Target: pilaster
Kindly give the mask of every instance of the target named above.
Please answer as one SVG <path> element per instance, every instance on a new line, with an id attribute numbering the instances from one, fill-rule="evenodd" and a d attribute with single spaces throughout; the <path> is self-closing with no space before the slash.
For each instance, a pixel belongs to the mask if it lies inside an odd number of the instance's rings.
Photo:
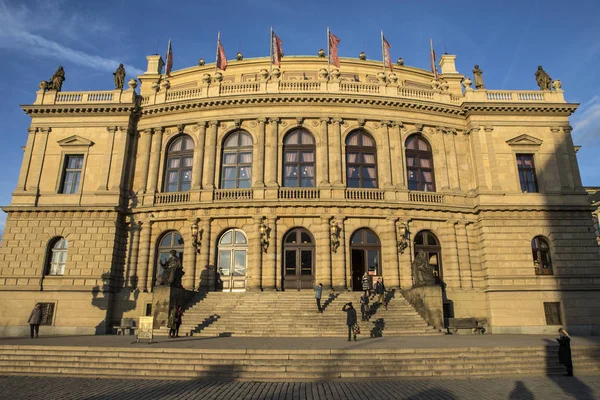
<path id="1" fill-rule="evenodd" d="M 152 227 L 153 221 L 145 220 L 147 221 L 140 221 L 139 225 L 141 229 L 140 236 L 139 266 L 138 270 L 140 270 L 142 277 L 139 284 L 140 291 L 148 292 L 151 285 L 152 276 L 150 259 Z"/>
<path id="2" fill-rule="evenodd" d="M 209 120 L 208 139 L 205 144 L 205 163 L 203 171 L 204 171 L 204 181 L 203 188 L 212 191 L 215 187 L 215 170 L 216 166 L 215 162 L 216 158 L 216 144 L 219 121 L 214 120 L 210 121 Z"/>
<path id="3" fill-rule="evenodd" d="M 152 141 L 152 151 L 151 151 L 149 168 L 148 185 L 147 185 L 149 194 L 153 195 L 157 192 L 159 173 L 160 158 L 162 150 L 162 141 L 164 129 L 163 127 L 157 127 L 152 131 L 154 131 Z"/>
<path id="4" fill-rule="evenodd" d="M 138 258 L 140 243 L 140 232 L 142 228 L 142 223 L 139 221 L 132 221 L 129 225 L 129 229 L 131 233 L 129 242 L 127 259 L 127 274 L 128 278 L 126 282 L 126 286 L 135 289 L 139 287 L 138 264 Z"/>
<path id="5" fill-rule="evenodd" d="M 467 225 L 467 221 L 459 221 L 455 226 L 458 257 L 458 261 L 460 276 L 461 288 L 473 288 L 472 270 L 470 252 L 468 240 Z"/>
<path id="6" fill-rule="evenodd" d="M 398 218 L 394 217 L 387 217 L 383 237 L 381 238 L 382 242 L 382 260 L 389 260 L 389 267 L 386 262 L 382 262 L 382 271 L 386 287 L 391 288 L 400 288 L 399 263 L 398 240 L 397 233 L 397 229 L 396 225 Z"/>
<path id="7" fill-rule="evenodd" d="M 35 144 L 33 152 L 34 154 L 31 164 L 31 178 L 26 188 L 31 188 L 29 191 L 36 196 L 39 194 L 39 186 L 40 182 L 45 158 L 46 150 L 49 134 L 52 128 L 46 127 L 36 128 L 36 135 L 39 137 L 35 140 Z M 37 198 L 34 203 L 37 205 Z"/>
<path id="8" fill-rule="evenodd" d="M 399 274 L 400 286 L 403 290 L 407 290 L 412 288 L 413 283 L 412 270 L 412 253 L 413 249 L 412 240 L 415 236 L 411 234 L 410 226 L 411 220 L 399 220 L 398 224 L 402 223 L 406 225 L 409 233 L 409 246 L 405 249 L 403 253 L 399 254 Z"/>
<path id="9" fill-rule="evenodd" d="M 407 188 L 406 181 L 406 168 L 405 157 L 401 137 L 401 129 L 403 125 L 401 122 L 391 122 L 391 129 L 388 127 L 389 144 L 390 148 L 391 160 L 398 160 L 392 167 L 392 183 L 396 188 L 405 189 Z"/>
<path id="10" fill-rule="evenodd" d="M 267 219 L 267 225 L 270 229 L 270 235 L 269 239 L 272 247 L 267 253 L 263 253 L 262 276 L 262 282 L 261 286 L 264 291 L 273 291 L 277 289 L 277 265 L 278 267 L 277 257 L 279 252 L 275 250 L 281 248 L 280 240 L 278 236 L 278 217 L 274 216 L 269 216 Z"/>
<path id="11" fill-rule="evenodd" d="M 319 119 L 321 139 L 321 144 L 320 148 L 317 148 L 318 162 L 317 166 L 319 179 L 320 179 L 319 186 L 330 186 L 329 170 L 328 139 L 328 131 L 329 117 L 322 117 Z"/>
<path id="12" fill-rule="evenodd" d="M 261 241 L 259 229 L 260 224 L 263 223 L 264 217 L 261 216 L 253 218 L 252 232 L 246 232 L 248 236 L 249 248 L 247 267 L 247 272 L 246 291 L 256 291 L 260 290 L 261 281 L 262 281 L 261 275 L 263 262 L 263 247 Z M 269 249 L 271 252 L 275 250 L 271 248 Z"/>
<path id="13" fill-rule="evenodd" d="M 198 130 L 198 134 L 197 139 L 195 142 L 194 161 L 192 175 L 192 181 L 191 190 L 202 190 L 202 182 L 203 168 L 205 149 L 206 125 L 207 125 L 206 121 L 201 121 L 196 124 Z"/>
<path id="14" fill-rule="evenodd" d="M 458 253 L 456 233 L 455 228 L 457 221 L 452 220 L 446 222 L 443 229 L 443 243 L 446 243 L 442 249 L 443 253 L 443 263 L 440 259 L 438 262 L 442 262 L 441 266 L 442 274 L 442 279 L 448 287 L 462 288 L 462 284 Z"/>
<path id="15" fill-rule="evenodd" d="M 265 126 L 267 119 L 263 117 L 257 119 L 258 130 L 257 133 L 257 143 L 254 149 L 255 149 L 256 156 L 254 165 L 255 165 L 253 173 L 254 178 L 253 187 L 259 188 L 263 188 L 265 186 L 264 182 L 265 154 Z"/>
<path id="16" fill-rule="evenodd" d="M 24 156 L 19 176 L 16 191 L 26 191 L 27 189 L 26 184 L 30 169 L 32 154 L 34 147 L 36 139 L 36 129 L 32 128 L 28 128 L 28 137 L 24 153 Z"/>
<path id="17" fill-rule="evenodd" d="M 185 289 L 192 291 L 196 289 L 196 264 L 197 254 L 194 246 L 192 237 L 187 236 L 189 235 L 191 225 L 198 221 L 195 217 L 187 220 L 187 223 L 180 234 L 184 237 L 184 252 L 183 269 L 185 273 L 182 280 L 182 283 Z"/>
<path id="18" fill-rule="evenodd" d="M 264 179 L 267 183 L 267 187 L 272 188 L 278 188 L 277 177 L 278 147 L 278 134 L 280 119 L 276 117 L 272 118 L 269 118 L 270 128 L 265 144 L 266 152 L 269 156 L 267 160 L 266 170 Z"/>
<path id="19" fill-rule="evenodd" d="M 331 174 L 331 178 L 334 186 L 341 187 L 343 186 L 342 179 L 342 157 L 344 153 L 341 147 L 341 125 L 343 122 L 342 118 L 331 118 L 332 126 L 332 131 L 329 137 L 330 137 L 331 145 L 329 151 L 329 155 Z"/>
<path id="20" fill-rule="evenodd" d="M 197 258 L 197 264 L 199 264 L 199 268 L 197 267 L 196 271 L 200 271 L 199 276 L 196 277 L 196 281 L 199 282 L 198 288 L 199 290 L 212 291 L 215 289 L 215 278 L 216 266 L 210 264 L 210 255 L 211 227 L 211 218 L 201 218 L 199 224 L 199 228 L 202 232 L 202 240 L 200 248 L 200 253 Z"/>
<path id="21" fill-rule="evenodd" d="M 334 220 L 338 223 L 340 230 L 340 245 L 336 252 L 332 254 L 332 284 L 335 291 L 343 291 L 348 289 L 352 278 L 348 276 L 351 272 L 349 267 L 347 264 L 347 257 L 348 247 L 346 241 L 346 233 L 345 218 L 342 216 L 336 216 Z"/>
<path id="22" fill-rule="evenodd" d="M 495 149 L 492 136 L 493 126 L 485 126 L 484 128 L 486 139 L 487 149 L 489 161 L 489 171 L 491 176 L 492 190 L 497 191 L 501 191 L 502 189 L 499 178 L 497 160 L 496 161 Z"/>
<path id="23" fill-rule="evenodd" d="M 139 176 L 137 180 L 136 188 L 142 195 L 146 193 L 147 188 L 148 172 L 150 159 L 150 155 L 152 140 L 151 142 L 152 134 L 154 133 L 153 129 L 147 129 L 140 132 L 141 135 L 139 147 L 137 155 L 139 161 L 136 170 L 136 176 L 139 172 Z"/>
<path id="24" fill-rule="evenodd" d="M 332 251 L 331 244 L 330 221 L 330 216 L 320 216 L 320 228 L 316 239 L 317 245 L 316 251 L 317 251 L 316 279 L 317 283 L 322 283 L 325 290 L 328 290 L 332 288 L 332 273 L 331 269 Z"/>
<path id="25" fill-rule="evenodd" d="M 377 153 L 381 155 L 381 172 L 383 184 L 382 188 L 392 188 L 393 184 L 392 180 L 393 176 L 393 169 L 391 163 L 391 146 L 389 134 L 389 127 L 391 126 L 391 122 L 386 120 L 380 122 L 385 142 L 380 144 Z"/>

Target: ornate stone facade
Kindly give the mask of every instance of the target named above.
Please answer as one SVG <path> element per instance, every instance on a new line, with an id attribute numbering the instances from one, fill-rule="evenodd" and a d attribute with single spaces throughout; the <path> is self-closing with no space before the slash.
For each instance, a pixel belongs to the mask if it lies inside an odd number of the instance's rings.
<path id="1" fill-rule="evenodd" d="M 32 119 L 19 180 L 8 213 L 0 262 L 0 334 L 13 335 L 24 333 L 26 316 L 36 302 L 55 302 L 52 333 L 97 333 L 124 317 L 137 317 L 150 311 L 160 262 L 176 249 L 183 266 L 182 286 L 189 290 L 237 290 L 258 291 L 311 289 L 314 281 L 334 290 L 358 290 L 363 272 L 383 277 L 388 288 L 410 289 L 414 283 L 410 265 L 418 251 L 425 251 L 438 284 L 443 286 L 446 316 L 487 318 L 492 332 L 555 332 L 557 319 L 577 333 L 600 332 L 600 262 L 586 191 L 582 188 L 568 117 L 578 106 L 565 102 L 562 89 L 528 91 L 462 90 L 463 75 L 456 71 L 453 55 L 441 57 L 441 81 L 433 85 L 431 72 L 400 65 L 387 77 L 376 62 L 344 58 L 341 69 L 328 72 L 326 58 L 294 56 L 270 73 L 268 58 L 233 61 L 223 73 L 214 74 L 214 65 L 200 65 L 173 72 L 168 80 L 160 74 L 163 63 L 159 56 L 149 56 L 139 95 L 134 81 L 129 89 L 100 92 L 60 92 L 39 90 L 34 104 L 22 107 Z"/>

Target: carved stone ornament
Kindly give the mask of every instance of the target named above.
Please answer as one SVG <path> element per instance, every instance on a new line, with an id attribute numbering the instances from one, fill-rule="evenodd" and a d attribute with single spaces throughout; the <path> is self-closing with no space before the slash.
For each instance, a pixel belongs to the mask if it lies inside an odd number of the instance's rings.
<path id="1" fill-rule="evenodd" d="M 405 65 L 403 59 L 404 58 L 398 58 L 397 63 L 398 66 L 403 66 Z"/>
<path id="2" fill-rule="evenodd" d="M 221 72 L 216 72 L 214 75 L 213 80 L 214 82 L 219 83 L 223 80 L 223 76 Z"/>
<path id="3" fill-rule="evenodd" d="M 472 82 L 468 77 L 465 77 L 461 82 L 461 83 L 467 92 L 473 91 L 472 86 L 471 88 Z"/>
<path id="4" fill-rule="evenodd" d="M 236 55 L 236 60 L 239 61 L 243 60 L 243 56 L 241 52 L 238 52 Z"/>
<path id="5" fill-rule="evenodd" d="M 428 261 L 427 256 L 423 250 L 419 250 L 411 266 L 412 268 L 413 282 L 413 288 L 417 287 L 430 286 L 435 285 L 435 278 L 433 273 L 433 269 Z"/>
<path id="6" fill-rule="evenodd" d="M 198 64 L 198 66 L 204 66 L 205 64 L 205 60 L 202 58 L 200 58 Z"/>
<path id="7" fill-rule="evenodd" d="M 365 52 L 360 52 L 359 56 L 359 60 L 366 60 L 366 56 Z"/>
<path id="8" fill-rule="evenodd" d="M 151 86 L 151 87 L 154 92 L 158 92 L 160 87 L 159 83 L 157 82 L 153 82 Z"/>
<path id="9" fill-rule="evenodd" d="M 327 69 L 323 68 L 321 68 L 318 72 L 318 76 L 319 80 L 326 80 L 328 77 L 328 73 Z"/>
<path id="10" fill-rule="evenodd" d="M 449 86 L 448 82 L 444 80 L 440 80 L 440 82 L 439 89 L 443 92 L 445 92 L 449 90 Z"/>
<path id="11" fill-rule="evenodd" d="M 560 80 L 553 80 L 552 85 L 555 90 L 557 90 L 557 91 L 562 89 L 562 84 Z"/>
<path id="12" fill-rule="evenodd" d="M 479 65 L 475 65 L 473 70 L 473 74 L 475 86 L 476 89 L 485 89 L 483 81 L 482 72 L 482 71 L 479 67 Z"/>
<path id="13" fill-rule="evenodd" d="M 137 88 L 138 84 L 137 80 L 133 78 L 129 80 L 128 83 L 129 88 L 133 90 Z"/>
<path id="14" fill-rule="evenodd" d="M 320 49 L 318 52 L 318 57 L 325 57 L 326 55 L 325 51 L 324 49 Z"/>
<path id="15" fill-rule="evenodd" d="M 537 70 L 535 73 L 536 82 L 541 90 L 551 90 L 552 80 L 546 71 L 544 71 L 543 66 L 539 65 Z"/>
<path id="16" fill-rule="evenodd" d="M 422 124 L 415 124 L 415 128 L 418 132 L 422 132 L 424 127 L 424 125 Z"/>
<path id="17" fill-rule="evenodd" d="M 381 72 L 378 72 L 377 75 L 377 79 L 379 83 L 385 83 L 386 79 L 385 73 Z"/>
<path id="18" fill-rule="evenodd" d="M 115 89 L 119 89 L 123 90 L 125 81 L 126 72 L 122 63 L 121 63 L 117 69 L 113 74 L 114 77 Z"/>
<path id="19" fill-rule="evenodd" d="M 431 88 L 435 90 L 439 90 L 440 88 L 440 81 L 435 79 L 434 79 L 430 81 Z"/>
<path id="20" fill-rule="evenodd" d="M 48 82 L 42 80 L 39 85 L 39 88 L 44 91 L 46 91 L 48 87 Z"/>
<path id="21" fill-rule="evenodd" d="M 161 90 L 162 89 L 169 89 L 170 87 L 170 82 L 166 79 L 164 80 L 160 83 Z"/>
<path id="22" fill-rule="evenodd" d="M 398 78 L 396 74 L 395 73 L 391 73 L 388 75 L 388 79 L 390 83 L 396 85 L 398 81 Z"/>
<path id="23" fill-rule="evenodd" d="M 341 75 L 340 71 L 337 69 L 333 69 L 331 72 L 331 74 L 330 79 L 334 81 L 338 81 Z"/>
<path id="24" fill-rule="evenodd" d="M 281 77 L 281 70 L 278 68 L 273 68 L 271 75 L 272 79 L 277 80 Z"/>
<path id="25" fill-rule="evenodd" d="M 269 71 L 266 69 L 261 69 L 259 72 L 259 74 L 260 80 L 264 82 L 265 81 L 269 78 Z"/>
<path id="26" fill-rule="evenodd" d="M 210 84 L 211 80 L 211 78 L 210 74 L 206 73 L 202 75 L 202 82 L 207 85 Z"/>
<path id="27" fill-rule="evenodd" d="M 297 117 L 296 120 L 297 126 L 300 127 L 303 125 L 304 119 L 303 117 Z"/>

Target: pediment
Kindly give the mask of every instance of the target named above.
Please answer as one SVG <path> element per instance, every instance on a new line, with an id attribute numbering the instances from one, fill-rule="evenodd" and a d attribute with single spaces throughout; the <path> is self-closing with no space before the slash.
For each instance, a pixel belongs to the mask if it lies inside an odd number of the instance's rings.
<path id="1" fill-rule="evenodd" d="M 61 147 L 68 146 L 80 146 L 89 147 L 95 144 L 91 141 L 87 139 L 77 135 L 74 135 L 58 141 L 57 142 Z"/>
<path id="2" fill-rule="evenodd" d="M 523 135 L 518 136 L 507 141 L 506 142 L 507 144 L 512 146 L 517 145 L 537 146 L 541 145 L 543 141 L 540 139 L 531 136 L 526 134 L 521 134 Z"/>

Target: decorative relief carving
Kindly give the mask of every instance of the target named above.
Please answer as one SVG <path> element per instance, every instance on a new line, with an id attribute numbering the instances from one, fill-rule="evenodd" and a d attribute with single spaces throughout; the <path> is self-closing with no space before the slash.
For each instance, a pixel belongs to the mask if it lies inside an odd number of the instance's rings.
<path id="1" fill-rule="evenodd" d="M 303 125 L 304 119 L 303 117 L 297 117 L 296 120 L 297 126 L 299 127 Z"/>
<path id="2" fill-rule="evenodd" d="M 358 127 L 364 127 L 365 123 L 366 122 L 364 118 L 359 118 L 356 120 L 358 125 L 360 126 Z"/>
<path id="3" fill-rule="evenodd" d="M 234 119 L 234 121 L 233 122 L 235 127 L 239 129 L 241 127 L 242 121 L 241 119 Z"/>
<path id="4" fill-rule="evenodd" d="M 487 132 L 492 132 L 494 128 L 491 126 L 485 126 L 484 129 Z"/>
<path id="5" fill-rule="evenodd" d="M 310 122 L 311 126 L 316 127 L 318 127 L 320 123 L 321 122 L 317 120 L 313 120 Z"/>
<path id="6" fill-rule="evenodd" d="M 422 132 L 424 127 L 423 124 L 415 124 L 415 129 L 420 132 Z"/>

